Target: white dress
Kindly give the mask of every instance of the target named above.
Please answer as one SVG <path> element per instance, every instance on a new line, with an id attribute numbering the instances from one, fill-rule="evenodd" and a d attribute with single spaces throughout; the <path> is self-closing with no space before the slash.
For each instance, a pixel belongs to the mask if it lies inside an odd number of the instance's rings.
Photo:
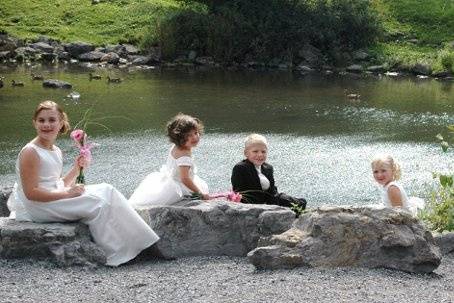
<path id="1" fill-rule="evenodd" d="M 185 195 L 191 195 L 192 191 L 181 182 L 179 166 L 190 166 L 189 173 L 192 180 L 202 193 L 208 194 L 208 186 L 205 181 L 204 181 L 196 175 L 196 168 L 191 157 L 185 155 L 175 160 L 170 151 L 167 159 L 166 164 L 162 166 L 159 172 L 153 172 L 146 176 L 144 180 L 138 186 L 130 197 L 129 202 L 135 207 L 140 207 L 152 205 L 168 205 L 182 200 Z"/>
<path id="2" fill-rule="evenodd" d="M 418 210 L 424 208 L 425 203 L 423 199 L 416 197 L 411 197 L 409 198 L 406 193 L 402 186 L 398 183 L 394 181 L 393 181 L 382 187 L 382 201 L 386 207 L 393 207 L 391 202 L 389 199 L 388 191 L 390 186 L 395 186 L 400 189 L 402 204 L 402 208 L 408 211 L 413 215 L 417 215 Z"/>
<path id="3" fill-rule="evenodd" d="M 117 266 L 134 258 L 145 248 L 157 242 L 159 238 L 130 205 L 124 196 L 112 186 L 105 183 L 85 186 L 85 191 L 81 196 L 48 202 L 40 202 L 28 200 L 23 192 L 20 177 L 19 157 L 16 163 L 16 172 L 19 177 L 8 201 L 8 206 L 11 212 L 10 217 L 19 221 L 48 222 L 57 222 L 80 221 L 88 225 L 94 241 L 104 250 L 107 260 L 106 264 L 110 266 Z M 62 154 L 59 148 L 54 145 L 53 150 L 44 149 L 30 142 L 22 150 L 27 147 L 31 147 L 37 152 L 40 161 L 39 174 L 39 187 L 52 191 L 64 190 L 64 182 L 60 179 L 63 166 Z"/>

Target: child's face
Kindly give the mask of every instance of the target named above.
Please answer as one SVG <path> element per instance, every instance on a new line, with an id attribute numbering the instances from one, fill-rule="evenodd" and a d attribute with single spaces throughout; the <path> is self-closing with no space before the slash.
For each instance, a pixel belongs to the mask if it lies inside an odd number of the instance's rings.
<path id="1" fill-rule="evenodd" d="M 190 149 L 191 148 L 197 146 L 200 140 L 200 135 L 197 129 L 192 129 L 186 136 L 186 140 L 183 146 Z"/>
<path id="2" fill-rule="evenodd" d="M 59 132 L 63 125 L 63 123 L 60 118 L 60 113 L 55 109 L 49 110 L 51 109 L 46 109 L 40 111 L 33 122 L 35 128 L 39 137 L 47 141 L 55 140 L 59 133 Z"/>
<path id="3" fill-rule="evenodd" d="M 388 166 L 383 164 L 378 164 L 380 165 L 376 165 L 373 169 L 373 175 L 376 182 L 383 186 L 393 181 L 393 173 L 392 169 Z"/>
<path id="4" fill-rule="evenodd" d="M 262 144 L 258 143 L 260 144 L 254 144 L 250 146 L 245 150 L 245 154 L 246 158 L 256 166 L 260 166 L 266 161 L 267 157 L 267 149 L 266 145 Z"/>

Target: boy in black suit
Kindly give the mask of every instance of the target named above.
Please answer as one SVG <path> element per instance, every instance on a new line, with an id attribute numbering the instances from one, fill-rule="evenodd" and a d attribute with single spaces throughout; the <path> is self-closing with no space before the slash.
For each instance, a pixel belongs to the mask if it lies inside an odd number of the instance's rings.
<path id="1" fill-rule="evenodd" d="M 278 193 L 275 183 L 273 173 L 273 168 L 270 164 L 266 163 L 268 145 L 265 137 L 257 134 L 251 134 L 246 139 L 244 152 L 246 159 L 236 164 L 232 171 L 231 181 L 234 192 L 252 191 L 243 195 L 242 202 L 256 204 L 271 204 L 290 207 L 292 203 L 299 205 L 304 209 L 306 206 L 306 200 L 303 198 L 295 198 L 283 193 Z"/>

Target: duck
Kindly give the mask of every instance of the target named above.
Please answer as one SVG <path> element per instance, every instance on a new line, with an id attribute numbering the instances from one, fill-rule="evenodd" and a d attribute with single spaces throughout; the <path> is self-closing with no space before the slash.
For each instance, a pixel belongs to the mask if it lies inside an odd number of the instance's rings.
<path id="1" fill-rule="evenodd" d="M 4 77 L 0 77 L 0 87 L 1 89 L 4 85 L 4 81 L 3 83 Z"/>
<path id="2" fill-rule="evenodd" d="M 102 76 L 97 74 L 89 73 L 89 79 L 91 80 L 93 79 L 98 80 L 102 79 Z"/>
<path id="3" fill-rule="evenodd" d="M 81 96 L 80 93 L 79 93 L 75 91 L 72 92 L 67 95 L 67 97 L 73 100 L 78 100 L 80 97 Z"/>
<path id="4" fill-rule="evenodd" d="M 31 73 L 32 80 L 44 80 L 44 77 L 42 75 L 38 74 Z"/>
<path id="5" fill-rule="evenodd" d="M 359 100 L 361 96 L 360 94 L 354 93 L 348 93 L 348 92 L 345 88 L 344 92 L 347 98 L 351 100 Z"/>
<path id="6" fill-rule="evenodd" d="M 120 78 L 112 78 L 109 76 L 107 76 L 108 82 L 109 83 L 118 83 L 122 82 L 122 79 Z"/>
<path id="7" fill-rule="evenodd" d="M 24 85 L 24 83 L 20 81 L 18 81 L 12 80 L 11 82 L 13 87 L 14 86 L 23 87 Z"/>

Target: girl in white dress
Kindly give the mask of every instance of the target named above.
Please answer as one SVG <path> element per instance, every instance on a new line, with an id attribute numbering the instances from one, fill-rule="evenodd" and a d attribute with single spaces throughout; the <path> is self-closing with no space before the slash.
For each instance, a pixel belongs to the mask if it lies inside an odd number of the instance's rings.
<path id="1" fill-rule="evenodd" d="M 194 193 L 199 194 L 203 200 L 209 199 L 207 184 L 200 178 L 196 174 L 196 169 L 192 157 L 192 148 L 198 145 L 203 128 L 203 124 L 200 120 L 191 116 L 180 113 L 167 123 L 167 134 L 170 140 L 174 144 L 171 148 L 165 165 L 163 165 L 159 172 L 152 172 L 145 178 L 135 190 L 128 201 L 135 207 L 140 207 L 152 205 L 168 205 L 182 200 L 185 195 L 190 195 Z"/>
<path id="2" fill-rule="evenodd" d="M 424 208 L 424 200 L 416 197 L 408 197 L 402 186 L 398 183 L 396 181 L 400 179 L 401 171 L 399 163 L 389 155 L 385 154 L 375 156 L 371 164 L 374 178 L 382 187 L 382 201 L 385 207 L 395 207 L 404 209 L 408 211 L 413 215 L 417 215 L 417 210 Z"/>
<path id="3" fill-rule="evenodd" d="M 88 161 L 82 156 L 78 156 L 69 172 L 65 176 L 61 176 L 63 164 L 61 150 L 54 144 L 58 135 L 69 131 L 69 124 L 66 113 L 53 101 L 44 101 L 38 105 L 33 118 L 33 124 L 38 135 L 20 151 L 16 165 L 16 171 L 18 178 L 8 203 L 11 213 L 10 217 L 20 221 L 49 222 L 57 222 L 80 221 L 87 224 L 94 240 L 104 251 L 107 259 L 106 264 L 110 266 L 117 266 L 134 258 L 144 249 L 154 244 L 160 239 L 128 203 L 124 196 L 113 187 L 105 183 L 94 185 L 75 184 L 75 180 L 81 169 L 87 167 Z"/>

